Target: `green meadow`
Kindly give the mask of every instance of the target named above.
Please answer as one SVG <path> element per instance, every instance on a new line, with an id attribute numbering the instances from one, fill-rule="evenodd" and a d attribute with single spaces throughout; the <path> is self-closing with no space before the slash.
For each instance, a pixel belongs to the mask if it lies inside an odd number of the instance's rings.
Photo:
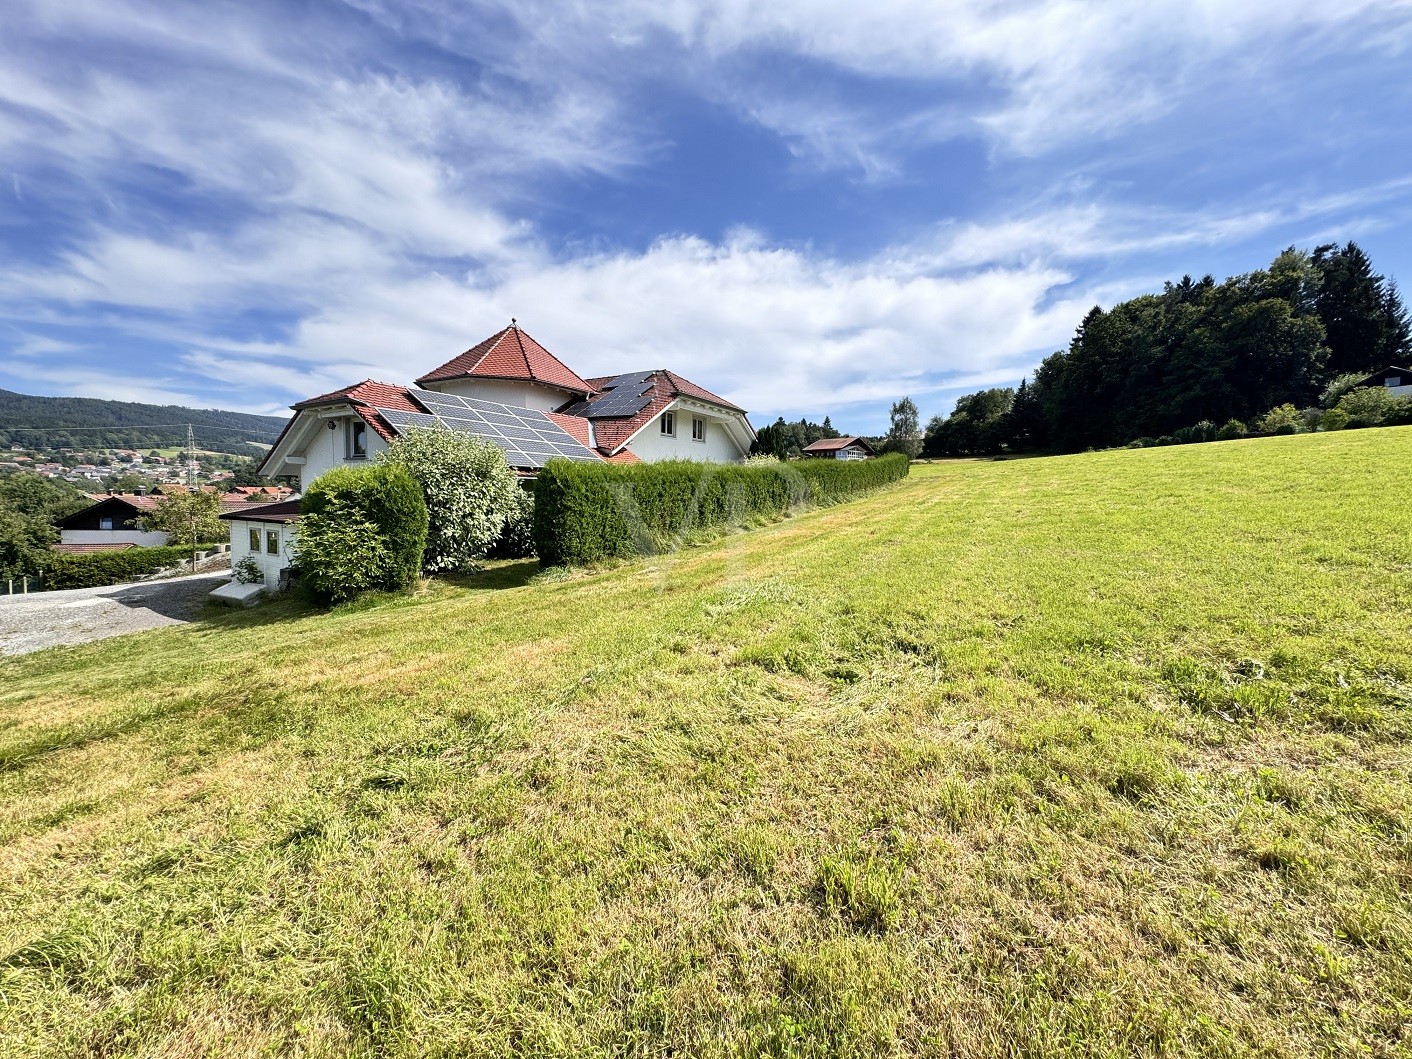
<path id="1" fill-rule="evenodd" d="M 1034 459 L 929 464 L 872 496 L 607 570 L 550 576 L 523 562 L 322 613 L 286 601 L 196 624 L 0 662 L 0 1054 L 7 1056 L 1394 1056 L 1412 1052 L 1412 427 Z"/>

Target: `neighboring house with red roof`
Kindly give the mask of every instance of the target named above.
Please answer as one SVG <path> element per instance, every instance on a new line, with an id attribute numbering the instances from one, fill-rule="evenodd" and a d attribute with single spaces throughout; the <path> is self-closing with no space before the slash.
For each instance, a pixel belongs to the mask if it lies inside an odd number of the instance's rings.
<path id="1" fill-rule="evenodd" d="M 260 466 L 261 475 L 296 478 L 301 490 L 331 467 L 363 464 L 385 449 L 399 433 L 419 427 L 439 426 L 472 433 L 501 446 L 515 471 L 528 478 L 552 458 L 621 463 L 648 462 L 672 458 L 735 463 L 747 454 L 756 436 L 744 409 L 666 368 L 585 379 L 513 323 L 418 379 L 415 386 L 407 387 L 368 380 L 293 404 L 294 415 Z"/>
<path id="2" fill-rule="evenodd" d="M 170 538 L 165 531 L 144 531 L 139 523 L 143 515 L 151 513 L 163 499 L 163 495 L 118 493 L 100 497 L 92 505 L 53 523 L 60 530 L 60 541 L 56 549 L 73 553 L 128 547 L 156 547 L 166 545 Z M 222 514 L 248 509 L 267 509 L 274 506 L 267 498 L 255 499 L 239 493 L 221 495 Z M 169 487 L 168 493 L 183 492 L 185 488 Z M 283 490 L 281 495 L 288 497 L 289 491 Z"/>
<path id="3" fill-rule="evenodd" d="M 159 497 L 137 494 L 113 494 L 101 498 L 88 507 L 56 521 L 55 525 L 60 531 L 60 546 L 94 545 L 154 547 L 168 544 L 169 536 L 166 532 L 142 530 L 138 521 L 143 514 L 151 512 L 157 505 Z M 64 550 L 75 550 L 69 546 Z"/>
<path id="4" fill-rule="evenodd" d="M 875 456 L 876 452 L 864 439 L 853 436 L 820 439 L 804 447 L 801 451 L 806 458 L 820 458 L 842 460 L 861 460 Z"/>

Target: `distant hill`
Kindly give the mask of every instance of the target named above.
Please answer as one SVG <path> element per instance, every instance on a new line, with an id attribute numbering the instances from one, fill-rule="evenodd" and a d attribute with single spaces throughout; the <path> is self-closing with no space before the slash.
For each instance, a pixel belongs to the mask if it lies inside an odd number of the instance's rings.
<path id="1" fill-rule="evenodd" d="M 17 444 L 32 449 L 129 448 L 142 451 L 185 445 L 187 424 L 192 425 L 197 445 L 205 450 L 252 456 L 262 451 L 251 443 L 270 445 L 287 422 L 284 418 L 220 410 L 86 398 L 31 396 L 0 389 L 0 448 Z"/>

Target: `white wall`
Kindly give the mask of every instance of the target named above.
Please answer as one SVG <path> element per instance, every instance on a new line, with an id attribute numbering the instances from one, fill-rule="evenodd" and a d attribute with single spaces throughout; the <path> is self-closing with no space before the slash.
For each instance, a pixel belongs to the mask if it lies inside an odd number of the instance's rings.
<path id="1" fill-rule="evenodd" d="M 522 407 L 547 411 L 554 411 L 574 399 L 575 395 L 553 388 L 526 381 L 487 379 L 460 379 L 433 383 L 426 388 L 454 395 L 494 402 L 515 407 Z"/>
<path id="2" fill-rule="evenodd" d="M 322 473 L 336 466 L 365 466 L 375 456 L 388 448 L 388 444 L 371 427 L 367 427 L 365 432 L 367 457 L 360 459 L 347 459 L 347 431 L 350 418 L 340 417 L 316 423 L 313 435 L 304 450 L 294 454 L 304 456 L 306 462 L 300 468 L 300 492 L 304 491 Z M 337 427 L 330 430 L 327 423 L 334 423 Z"/>
<path id="3" fill-rule="evenodd" d="M 81 530 L 61 529 L 61 544 L 113 544 L 128 543 L 143 547 L 157 547 L 166 545 L 171 537 L 165 531 L 116 530 Z"/>
<path id="4" fill-rule="evenodd" d="M 229 520 L 232 568 L 244 558 L 253 556 L 264 574 L 266 588 L 272 591 L 278 589 L 280 571 L 293 564 L 294 552 L 293 546 L 297 536 L 297 528 L 292 524 L 267 523 L 234 519 Z M 272 555 L 266 551 L 266 532 L 277 533 L 278 554 Z M 259 531 L 260 548 L 253 551 L 250 546 L 250 533 L 251 529 Z"/>
<path id="5" fill-rule="evenodd" d="M 660 415 L 648 424 L 628 445 L 628 449 L 646 463 L 670 459 L 680 459 L 722 463 L 737 462 L 745 454 L 730 437 L 723 418 L 702 412 L 694 412 L 678 407 L 676 411 L 676 438 L 665 436 L 660 433 Z M 706 420 L 706 437 L 704 443 L 692 440 L 692 416 Z"/>

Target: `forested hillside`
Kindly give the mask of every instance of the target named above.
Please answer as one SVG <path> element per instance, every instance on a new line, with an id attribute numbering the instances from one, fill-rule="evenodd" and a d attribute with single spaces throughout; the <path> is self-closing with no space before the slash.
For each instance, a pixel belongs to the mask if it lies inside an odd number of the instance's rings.
<path id="1" fill-rule="evenodd" d="M 1211 276 L 1166 283 L 1164 291 L 1088 312 L 1067 349 L 1050 355 L 1018 390 L 998 388 L 963 397 L 950 418 L 934 418 L 927 431 L 929 455 L 978 454 L 1005 450 L 1076 451 L 1166 438 L 1194 430 L 1201 441 L 1224 425 L 1241 434 L 1272 410 L 1289 404 L 1291 411 L 1315 406 L 1331 382 L 1396 364 L 1405 365 L 1412 354 L 1412 325 L 1395 284 L 1375 272 L 1369 257 L 1356 244 L 1320 246 L 1311 252 L 1289 248 L 1267 268 L 1217 283 Z"/>
<path id="2" fill-rule="evenodd" d="M 51 397 L 26 395 L 0 389 L 0 446 L 20 445 L 27 449 L 92 448 L 118 447 L 145 450 L 185 445 L 187 423 L 192 425 L 198 447 L 212 451 L 251 455 L 255 452 L 249 442 L 271 443 L 285 424 L 284 418 L 227 411 L 75 397 Z"/>

